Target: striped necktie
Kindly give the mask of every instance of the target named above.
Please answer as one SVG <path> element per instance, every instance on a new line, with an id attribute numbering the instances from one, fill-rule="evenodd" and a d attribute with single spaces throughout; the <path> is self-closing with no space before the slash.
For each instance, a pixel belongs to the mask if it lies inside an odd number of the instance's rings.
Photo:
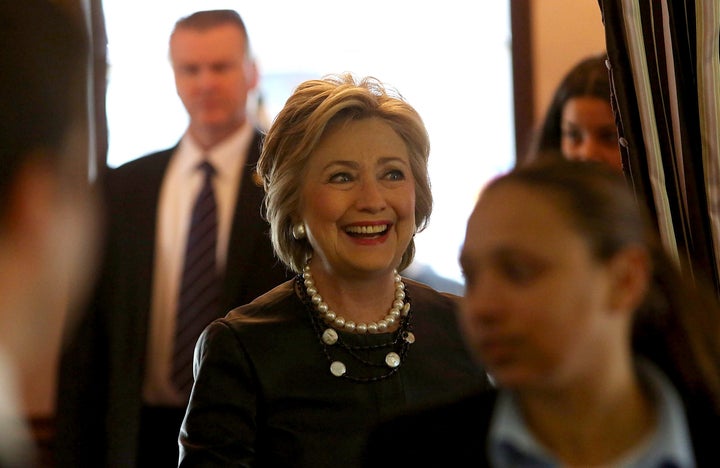
<path id="1" fill-rule="evenodd" d="M 217 223 L 217 207 L 212 182 L 212 178 L 216 171 L 206 159 L 197 167 L 204 172 L 204 182 L 193 207 L 182 274 L 179 296 L 173 358 L 172 381 L 178 391 L 187 398 L 192 387 L 193 381 L 192 367 L 194 347 L 201 332 L 211 321 L 219 315 L 219 301 L 221 290 L 220 279 L 216 265 Z"/>

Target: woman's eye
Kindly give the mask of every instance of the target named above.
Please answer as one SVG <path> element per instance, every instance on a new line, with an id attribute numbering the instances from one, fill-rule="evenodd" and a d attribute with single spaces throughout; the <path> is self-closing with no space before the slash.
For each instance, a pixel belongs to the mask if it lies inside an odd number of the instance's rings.
<path id="1" fill-rule="evenodd" d="M 339 173 L 337 173 L 332 175 L 328 180 L 332 183 L 344 183 L 352 181 L 352 177 L 349 173 L 343 172 Z"/>
<path id="2" fill-rule="evenodd" d="M 506 262 L 502 267 L 505 276 L 511 281 L 518 284 L 524 284 L 528 283 L 538 276 L 540 272 L 540 268 L 525 262 Z"/>
<path id="3" fill-rule="evenodd" d="M 607 131 L 609 132 L 605 132 L 600 135 L 600 139 L 610 146 L 614 146 L 618 145 L 618 137 L 616 132 L 614 131 Z"/>
<path id="4" fill-rule="evenodd" d="M 385 179 L 394 181 L 405 180 L 405 175 L 403 171 L 396 169 L 395 169 L 388 171 L 385 175 Z"/>
<path id="5" fill-rule="evenodd" d="M 563 138 L 569 141 L 574 144 L 577 144 L 582 141 L 582 133 L 576 130 L 563 130 L 562 133 L 562 138 Z"/>

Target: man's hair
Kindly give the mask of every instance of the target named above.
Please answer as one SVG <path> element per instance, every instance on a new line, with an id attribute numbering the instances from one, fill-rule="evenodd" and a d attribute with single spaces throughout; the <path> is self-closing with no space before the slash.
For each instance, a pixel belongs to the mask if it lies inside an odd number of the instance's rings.
<path id="1" fill-rule="evenodd" d="M 241 32 L 245 40 L 246 48 L 246 52 L 250 53 L 250 43 L 248 33 L 245 24 L 243 20 L 237 11 L 229 9 L 220 9 L 218 10 L 212 10 L 200 11 L 193 13 L 178 20 L 175 24 L 173 33 L 179 29 L 194 29 L 203 31 L 212 28 L 225 24 L 231 24 L 237 26 Z"/>

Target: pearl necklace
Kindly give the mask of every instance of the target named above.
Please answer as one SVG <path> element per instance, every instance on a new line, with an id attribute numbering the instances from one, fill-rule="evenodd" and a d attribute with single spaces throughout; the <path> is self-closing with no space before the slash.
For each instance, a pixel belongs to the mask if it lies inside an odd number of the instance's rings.
<path id="1" fill-rule="evenodd" d="M 332 312 L 317 291 L 308 265 L 305 265 L 303 273 L 296 276 L 295 285 L 298 294 L 306 308 L 324 354 L 330 364 L 330 372 L 333 376 L 357 382 L 372 382 L 387 379 L 396 373 L 405 359 L 410 346 L 415 342 L 415 337 L 411 330 L 410 298 L 407 294 L 400 275 L 395 272 L 395 296 L 392 307 L 385 317 L 377 322 L 354 324 Z M 389 326 L 399 321 L 399 328 L 390 335 L 390 339 L 381 342 L 374 338 L 381 338 Z M 336 329 L 352 333 L 364 338 L 359 342 L 355 342 L 337 332 Z M 385 354 L 378 363 L 372 355 L 379 357 Z M 372 338 L 369 334 L 376 334 Z"/>
<path id="2" fill-rule="evenodd" d="M 383 333 L 399 321 L 401 317 L 406 317 L 410 309 L 410 303 L 405 301 L 406 296 L 405 291 L 405 286 L 400 275 L 394 269 L 395 294 L 392 306 L 386 315 L 380 320 L 376 322 L 365 323 L 361 322 L 357 324 L 353 321 L 348 320 L 331 310 L 318 291 L 311 273 L 309 264 L 305 264 L 302 275 L 307 294 L 319 315 L 327 324 L 339 330 L 358 333 L 362 334 L 367 333 Z"/>

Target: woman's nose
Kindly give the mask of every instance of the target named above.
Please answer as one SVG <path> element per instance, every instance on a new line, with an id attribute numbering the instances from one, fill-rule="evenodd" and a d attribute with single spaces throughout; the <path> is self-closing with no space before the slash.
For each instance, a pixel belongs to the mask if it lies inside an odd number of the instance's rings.
<path id="1" fill-rule="evenodd" d="M 386 206 L 386 200 L 382 188 L 379 183 L 374 181 L 364 183 L 359 187 L 357 200 L 356 204 L 359 209 L 373 211 L 373 212 L 383 210 Z"/>

